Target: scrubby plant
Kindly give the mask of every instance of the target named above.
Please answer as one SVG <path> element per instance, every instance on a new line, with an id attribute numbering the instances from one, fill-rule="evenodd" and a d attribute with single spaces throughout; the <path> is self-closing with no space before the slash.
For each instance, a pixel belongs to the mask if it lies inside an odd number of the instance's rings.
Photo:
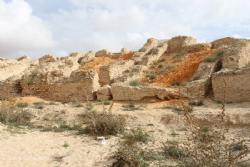
<path id="1" fill-rule="evenodd" d="M 29 76 L 26 76 L 25 80 L 28 85 L 30 85 L 34 83 L 34 81 L 38 79 L 39 78 L 39 74 L 38 69 L 34 69 Z"/>
<path id="2" fill-rule="evenodd" d="M 163 146 L 163 153 L 166 158 L 174 159 L 176 160 L 180 160 L 184 158 L 186 156 L 184 150 L 180 147 L 179 147 L 178 143 L 174 142 L 166 142 L 168 143 L 164 143 Z"/>
<path id="3" fill-rule="evenodd" d="M 39 101 L 41 102 L 37 102 L 33 103 L 34 107 L 37 109 L 44 109 L 44 108 L 46 104 L 45 102 Z"/>
<path id="4" fill-rule="evenodd" d="M 235 167 L 240 163 L 241 159 L 245 157 L 249 154 L 249 150 L 245 143 L 245 141 L 240 139 L 234 141 L 230 140 L 227 140 L 228 127 L 225 118 L 224 104 L 222 110 L 215 119 L 212 124 L 207 124 L 200 121 L 196 121 L 196 119 L 187 112 L 184 113 L 186 119 L 187 127 L 189 134 L 187 141 L 188 141 L 181 146 L 176 144 L 177 150 L 183 150 L 186 156 L 178 159 L 179 167 Z M 167 145 L 168 149 L 171 145 Z"/>
<path id="5" fill-rule="evenodd" d="M 132 80 L 134 81 L 130 81 L 129 84 L 131 86 L 136 87 L 141 86 L 141 83 L 137 80 Z"/>
<path id="6" fill-rule="evenodd" d="M 125 119 L 123 116 L 115 115 L 111 113 L 105 112 L 100 113 L 96 112 L 90 112 L 85 115 L 90 119 L 86 122 L 86 132 L 90 134 L 99 136 L 102 135 L 115 135 L 119 133 L 123 133 L 125 128 Z"/>
<path id="7" fill-rule="evenodd" d="M 222 51 L 218 51 L 220 52 L 217 52 L 211 55 L 204 60 L 204 62 L 214 62 L 218 60 L 224 56 L 224 52 Z"/>
<path id="8" fill-rule="evenodd" d="M 149 80 L 153 80 L 156 79 L 156 74 L 154 72 L 150 72 L 146 74 L 146 76 Z"/>
<path id="9" fill-rule="evenodd" d="M 104 100 L 103 103 L 103 105 L 110 105 L 111 103 L 111 101 L 109 100 Z"/>
<path id="10" fill-rule="evenodd" d="M 142 149 L 142 148 L 137 145 L 131 145 L 121 144 L 121 145 L 118 150 L 119 151 L 116 151 L 113 157 L 116 160 L 115 163 L 113 163 L 112 167 L 148 167 L 149 165 L 147 161 L 146 160 L 146 156 L 147 152 Z"/>
<path id="11" fill-rule="evenodd" d="M 127 104 L 122 105 L 123 111 L 131 111 L 142 110 L 142 106 L 140 105 L 135 105 L 134 103 L 130 102 Z"/>
<path id="12" fill-rule="evenodd" d="M 133 144 L 137 142 L 146 143 L 150 140 L 150 135 L 146 132 L 141 129 L 142 128 L 138 128 L 136 129 L 130 130 L 132 131 L 124 135 L 125 142 L 128 144 Z"/>
<path id="13" fill-rule="evenodd" d="M 82 103 L 78 101 L 75 101 L 71 102 L 71 105 L 74 107 L 78 108 L 83 107 Z"/>
<path id="14" fill-rule="evenodd" d="M 112 106 L 113 105 L 110 106 L 109 111 L 106 111 L 105 107 L 104 110 L 101 112 L 97 112 L 94 108 L 92 103 L 87 103 L 85 107 L 85 110 L 83 114 L 79 115 L 82 121 L 82 122 L 86 124 L 86 129 L 85 127 L 86 133 L 93 135 L 99 136 L 112 135 L 116 135 L 119 133 L 123 133 L 125 129 L 126 124 L 126 120 L 124 116 L 118 115 L 116 115 L 111 112 Z"/>
<path id="15" fill-rule="evenodd" d="M 24 108 L 28 107 L 28 103 L 18 103 L 17 102 L 16 107 L 20 108 Z"/>
<path id="16" fill-rule="evenodd" d="M 23 126 L 27 126 L 30 125 L 30 122 L 33 116 L 32 114 L 24 110 L 19 108 L 9 107 L 1 107 L 0 110 L 0 122 L 7 125 Z"/>

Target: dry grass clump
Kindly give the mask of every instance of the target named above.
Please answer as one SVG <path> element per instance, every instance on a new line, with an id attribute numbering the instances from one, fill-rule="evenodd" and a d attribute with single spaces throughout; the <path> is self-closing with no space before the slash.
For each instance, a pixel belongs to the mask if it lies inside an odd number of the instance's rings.
<path id="1" fill-rule="evenodd" d="M 16 107 L 20 108 L 24 108 L 28 107 L 28 103 L 18 103 L 17 102 Z"/>
<path id="2" fill-rule="evenodd" d="M 46 104 L 47 103 L 40 101 L 42 102 L 37 102 L 33 103 L 34 107 L 37 109 L 44 109 L 44 108 Z"/>
<path id="3" fill-rule="evenodd" d="M 183 146 L 176 145 L 175 148 L 167 143 L 166 142 L 165 148 L 168 148 L 170 150 L 174 148 L 175 151 L 170 151 L 176 153 L 171 155 L 178 155 L 177 158 L 179 166 L 184 167 L 236 167 L 241 161 L 244 158 L 249 154 L 249 150 L 245 143 L 245 140 L 240 139 L 236 139 L 233 141 L 228 139 L 227 137 L 229 126 L 228 128 L 227 122 L 225 119 L 224 105 L 222 108 L 222 112 L 213 120 L 213 124 L 210 124 L 199 121 L 196 121 L 187 111 L 185 114 L 186 121 L 189 134 L 188 137 L 187 142 L 182 145 Z M 182 150 L 184 156 L 179 156 L 180 150 Z M 168 153 L 170 155 L 168 150 L 167 154 Z"/>
<path id="4" fill-rule="evenodd" d="M 130 103 L 123 105 L 122 104 L 123 111 L 131 111 L 142 110 L 143 108 L 143 106 L 141 105 L 135 105 L 134 103 L 130 102 Z"/>
<path id="5" fill-rule="evenodd" d="M 148 167 L 149 165 L 149 161 L 154 160 L 158 158 L 158 154 L 157 156 L 154 151 L 148 151 L 147 149 L 143 148 L 143 145 L 147 144 L 151 139 L 150 135 L 142 129 L 138 128 L 132 130 L 128 133 L 124 135 L 123 139 L 124 139 L 120 144 L 120 146 L 116 152 L 115 151 L 113 158 L 115 159 L 115 163 L 111 166 L 114 167 Z"/>
<path id="6" fill-rule="evenodd" d="M 87 103 L 87 104 L 85 107 L 85 113 L 80 115 L 81 118 L 86 125 L 86 132 L 92 135 L 100 136 L 111 135 L 116 135 L 119 133 L 123 133 L 125 129 L 126 124 L 126 120 L 124 116 L 118 115 L 116 115 L 111 112 L 112 105 L 111 103 L 110 111 L 106 111 L 98 112 L 96 111 L 91 103 Z"/>
<path id="7" fill-rule="evenodd" d="M 0 122 L 7 125 L 23 126 L 27 126 L 30 125 L 30 122 L 33 116 L 32 114 L 24 110 L 19 108 L 9 107 L 1 107 L 0 110 Z"/>
<path id="8" fill-rule="evenodd" d="M 136 128 L 138 129 L 134 129 L 130 132 L 124 135 L 124 138 L 126 143 L 131 145 L 137 143 L 137 142 L 146 143 L 150 140 L 150 135 L 146 132 L 141 129 L 142 128 Z"/>
<path id="9" fill-rule="evenodd" d="M 142 148 L 137 145 L 128 145 L 124 144 L 118 149 L 113 158 L 117 161 L 111 166 L 114 167 L 148 167 L 149 165 L 145 160 L 147 156 L 146 157 L 147 152 L 142 149 Z"/>

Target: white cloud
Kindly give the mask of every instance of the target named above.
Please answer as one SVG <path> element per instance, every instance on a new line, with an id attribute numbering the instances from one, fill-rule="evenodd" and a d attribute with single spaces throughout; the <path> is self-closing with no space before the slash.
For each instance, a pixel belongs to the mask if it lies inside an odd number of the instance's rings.
<path id="1" fill-rule="evenodd" d="M 34 53 L 37 52 L 37 53 L 42 52 L 43 49 L 47 49 L 53 46 L 53 42 L 51 34 L 41 19 L 37 17 L 32 15 L 32 9 L 26 1 L 22 0 L 16 0 L 8 1 L 0 0 L 0 56 L 6 57 L 9 56 L 18 56 L 22 54 Z"/>
<path id="2" fill-rule="evenodd" d="M 7 51 L 11 50 L 16 51 L 22 50 L 25 51 L 35 49 L 40 52 L 44 52 L 43 48 L 48 48 L 52 43 L 51 36 L 45 25 L 46 24 L 53 35 L 54 45 L 49 52 L 60 55 L 76 51 L 96 50 L 106 48 L 113 51 L 117 51 L 124 47 L 131 49 L 137 49 L 143 45 L 147 38 L 153 37 L 161 39 L 165 39 L 177 35 L 191 35 L 196 37 L 202 41 L 210 40 L 226 36 L 232 36 L 236 34 L 242 37 L 250 37 L 250 14 L 249 16 L 250 1 L 244 0 L 147 0 L 66 0 L 62 1 L 56 0 L 52 1 L 14 0 L 8 4 L 2 0 L 0 0 L 0 22 L 6 23 L 5 28 L 0 27 L 0 46 L 4 40 L 5 46 L 11 46 Z M 42 20 L 32 15 L 31 8 L 27 2 L 29 2 L 35 10 L 35 12 Z M 34 33 L 38 35 L 29 35 Z"/>
<path id="3" fill-rule="evenodd" d="M 60 41 L 57 49 L 64 48 L 64 51 L 85 50 L 107 48 L 116 51 L 123 47 L 127 47 L 131 49 L 137 49 L 144 43 L 146 39 L 151 37 L 160 38 L 168 38 L 177 35 L 193 35 L 203 41 L 218 38 L 224 36 L 231 36 L 235 34 L 241 34 L 241 36 L 250 35 L 250 16 L 248 12 L 250 5 L 250 1 L 240 0 L 173 0 L 125 0 L 69 0 L 74 6 L 74 10 L 66 11 L 62 11 L 53 15 L 50 21 L 53 32 L 59 32 L 65 36 L 61 37 L 59 34 L 56 38 Z"/>

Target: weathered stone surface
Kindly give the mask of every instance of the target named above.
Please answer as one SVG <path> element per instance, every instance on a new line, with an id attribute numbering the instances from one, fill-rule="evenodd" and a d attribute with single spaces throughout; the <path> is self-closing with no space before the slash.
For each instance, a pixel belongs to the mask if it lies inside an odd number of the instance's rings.
<path id="1" fill-rule="evenodd" d="M 196 44 L 197 42 L 197 40 L 195 38 L 187 36 L 179 36 L 175 37 L 169 40 L 168 43 L 168 51 L 166 52 L 170 53 L 177 52 L 181 51 L 182 48 L 186 46 Z"/>
<path id="2" fill-rule="evenodd" d="M 120 77 L 123 73 L 125 71 L 132 67 L 134 65 L 134 61 L 130 60 L 126 61 L 120 61 L 113 64 L 107 65 L 100 67 L 99 72 L 99 81 L 101 85 L 105 85 L 110 84 L 112 83 L 114 79 Z"/>
<path id="3" fill-rule="evenodd" d="M 234 38 L 230 37 L 226 37 L 226 38 L 219 39 L 212 42 L 212 47 L 213 49 L 217 49 L 227 47 L 233 45 L 233 44 L 238 42 L 241 40 Z"/>
<path id="4" fill-rule="evenodd" d="M 81 64 L 83 64 L 91 61 L 94 60 L 95 56 L 95 52 L 89 51 L 91 52 L 89 52 L 85 54 L 81 57 L 78 59 L 78 63 Z"/>
<path id="5" fill-rule="evenodd" d="M 189 45 L 183 47 L 184 52 L 191 53 L 202 51 L 209 49 L 212 47 L 212 44 L 208 43 L 201 43 L 197 44 Z"/>
<path id="6" fill-rule="evenodd" d="M 0 100 L 7 100 L 17 96 L 20 96 L 21 94 L 22 88 L 19 81 L 13 81 L 9 80 L 11 81 L 0 82 Z"/>
<path id="7" fill-rule="evenodd" d="M 225 71 L 218 72 L 212 75 L 212 84 L 214 96 L 215 100 L 223 102 L 241 102 L 250 101 L 250 70 L 248 67 L 247 69 L 233 70 L 227 71 L 229 70 L 223 70 Z"/>
<path id="8" fill-rule="evenodd" d="M 143 56 L 142 55 L 140 60 L 137 60 L 137 64 L 140 65 L 148 65 L 155 61 L 159 59 L 167 49 L 168 47 L 168 43 L 164 41 L 164 42 L 159 43 L 158 46 L 152 48 L 148 53 Z"/>
<path id="9" fill-rule="evenodd" d="M 149 39 L 148 39 L 146 43 L 144 45 L 139 51 L 140 52 L 146 52 L 157 46 L 159 41 L 157 39 L 151 38 Z"/>
<path id="10" fill-rule="evenodd" d="M 62 80 L 60 83 L 59 81 L 55 83 L 48 83 L 47 84 L 46 79 L 40 79 L 31 84 L 24 82 L 24 79 L 22 82 L 22 89 L 23 87 L 22 94 L 24 96 L 31 95 L 35 95 L 42 98 L 50 100 L 61 101 L 65 102 L 70 101 L 77 101 L 94 100 L 96 99 L 95 94 L 99 87 L 98 79 L 98 75 L 96 71 L 91 71 L 77 70 L 73 72 L 72 73 L 68 79 Z"/>
<path id="11" fill-rule="evenodd" d="M 110 100 L 112 97 L 111 90 L 111 86 L 107 85 L 104 86 L 97 90 L 96 94 L 97 96 L 97 100 Z"/>
<path id="12" fill-rule="evenodd" d="M 209 91 L 211 87 L 209 86 L 211 85 L 210 82 L 210 78 L 205 78 L 203 79 L 202 79 L 194 81 L 187 83 L 187 85 L 181 90 L 182 94 L 186 96 L 187 97 L 192 98 L 196 98 L 201 99 L 205 97 Z"/>
<path id="13" fill-rule="evenodd" d="M 20 61 L 12 59 L 6 59 L 8 60 L 3 59 L 5 60 L 0 60 L 0 81 L 3 81 L 9 78 L 14 78 L 18 79 L 22 77 L 23 74 L 24 76 L 25 71 L 29 68 L 31 64 L 31 60 L 27 61 Z"/>
<path id="14" fill-rule="evenodd" d="M 237 40 L 237 42 L 235 42 L 231 45 L 220 50 L 222 51 L 224 55 L 222 61 L 222 65 L 224 69 L 235 69 L 242 68 L 250 64 L 250 40 Z"/>
<path id="15" fill-rule="evenodd" d="M 121 83 L 116 83 L 111 86 L 111 91 L 113 98 L 113 100 L 124 101 L 137 101 L 146 99 L 150 98 L 154 98 L 162 100 L 175 98 L 178 97 L 176 92 L 172 89 L 161 88 L 157 87 L 134 87 L 125 85 Z"/>
<path id="16" fill-rule="evenodd" d="M 95 55 L 95 57 L 108 56 L 112 54 L 108 51 L 109 50 L 104 49 L 103 50 L 97 51 Z"/>
<path id="17" fill-rule="evenodd" d="M 56 58 L 54 56 L 50 55 L 46 55 L 42 57 L 39 59 L 39 64 L 46 64 L 52 62 L 56 62 Z"/>
<path id="18" fill-rule="evenodd" d="M 122 48 L 120 53 L 123 55 L 125 54 L 129 54 L 131 51 L 130 50 L 126 48 Z"/>

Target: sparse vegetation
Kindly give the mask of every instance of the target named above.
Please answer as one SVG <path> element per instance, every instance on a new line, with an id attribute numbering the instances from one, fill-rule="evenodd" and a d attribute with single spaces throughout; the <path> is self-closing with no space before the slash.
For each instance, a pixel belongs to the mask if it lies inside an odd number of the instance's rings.
<path id="1" fill-rule="evenodd" d="M 134 81 L 130 81 L 129 84 L 130 86 L 137 87 L 141 86 L 141 83 L 137 80 L 132 80 Z"/>
<path id="2" fill-rule="evenodd" d="M 167 142 L 167 145 L 165 142 L 163 145 L 163 153 L 167 159 L 168 158 L 178 160 L 180 160 L 184 158 L 186 156 L 183 149 L 180 148 L 176 142 Z"/>
<path id="3" fill-rule="evenodd" d="M 143 108 L 143 106 L 139 105 L 135 105 L 134 103 L 130 102 L 130 103 L 123 105 L 122 104 L 123 111 L 131 111 L 142 110 Z"/>
<path id="4" fill-rule="evenodd" d="M 15 108 L 11 107 L 1 107 L 0 110 L 0 122 L 7 125 L 20 126 L 26 126 L 30 125 L 30 122 L 32 118 L 32 114 L 22 109 Z"/>
<path id="5" fill-rule="evenodd" d="M 78 108 L 83 107 L 82 103 L 81 103 L 78 101 L 74 101 L 70 103 L 72 104 L 71 105 L 74 107 Z"/>
<path id="6" fill-rule="evenodd" d="M 222 51 L 218 51 L 220 52 L 217 52 L 211 55 L 204 60 L 204 62 L 214 62 L 218 60 L 224 56 L 224 52 Z"/>
<path id="7" fill-rule="evenodd" d="M 115 135 L 119 133 L 123 133 L 125 128 L 125 119 L 123 116 L 115 115 L 111 113 L 105 112 L 100 113 L 94 112 L 90 112 L 85 115 L 90 119 L 86 122 L 86 132 L 93 135 Z"/>
<path id="8" fill-rule="evenodd" d="M 41 102 L 37 102 L 33 103 L 34 107 L 37 109 L 44 109 L 44 108 L 46 104 L 45 102 L 39 101 Z"/>
<path id="9" fill-rule="evenodd" d="M 34 81 L 38 79 L 39 77 L 39 73 L 37 69 L 36 69 L 32 71 L 30 75 L 26 77 L 26 80 L 25 80 L 28 85 L 30 85 L 34 83 Z"/>
<path id="10" fill-rule="evenodd" d="M 125 129 L 126 121 L 124 116 L 112 114 L 111 111 L 104 111 L 100 112 L 100 113 L 96 111 L 91 103 L 87 103 L 87 104 L 85 107 L 85 111 L 83 114 L 79 115 L 82 121 L 86 124 L 86 129 L 85 127 L 86 133 L 93 135 L 98 135 L 96 136 L 103 135 L 116 135 L 119 133 L 123 133 Z"/>
<path id="11" fill-rule="evenodd" d="M 18 103 L 17 102 L 16 107 L 20 108 L 24 108 L 28 107 L 29 104 L 27 103 Z"/>
<path id="12" fill-rule="evenodd" d="M 118 150 L 117 153 L 116 151 L 113 158 L 117 161 L 111 166 L 114 167 L 122 167 L 126 166 L 131 167 L 148 167 L 149 165 L 146 160 L 146 154 L 147 152 L 142 149 L 142 148 L 137 145 L 127 145 L 121 144 L 121 146 Z"/>
<path id="13" fill-rule="evenodd" d="M 153 80 L 156 79 L 156 74 L 154 72 L 150 72 L 146 74 L 146 76 L 149 80 Z"/>
<path id="14" fill-rule="evenodd" d="M 130 132 L 124 135 L 124 138 L 126 143 L 131 145 L 132 144 L 137 143 L 135 142 L 147 143 L 150 139 L 150 135 L 146 132 L 141 129 L 142 128 L 136 128 L 138 129 L 134 129 Z"/>
<path id="15" fill-rule="evenodd" d="M 109 100 L 105 100 L 104 102 L 103 100 L 103 105 L 110 105 L 111 103 L 111 101 Z"/>
<path id="16" fill-rule="evenodd" d="M 164 146 L 164 150 L 167 150 L 168 155 L 172 157 L 176 157 L 178 161 L 179 166 L 182 167 L 232 167 L 237 166 L 241 159 L 245 157 L 249 152 L 248 147 L 244 144 L 244 140 L 240 140 L 235 141 L 227 140 L 226 133 L 227 135 L 228 129 L 225 120 L 225 114 L 223 108 L 222 111 L 215 119 L 214 123 L 208 126 L 202 122 L 198 122 L 194 120 L 192 116 L 190 116 L 189 112 L 186 112 L 185 115 L 186 118 L 188 131 L 190 132 L 190 136 L 188 138 L 188 142 L 181 146 L 179 145 L 175 145 L 169 144 Z"/>

